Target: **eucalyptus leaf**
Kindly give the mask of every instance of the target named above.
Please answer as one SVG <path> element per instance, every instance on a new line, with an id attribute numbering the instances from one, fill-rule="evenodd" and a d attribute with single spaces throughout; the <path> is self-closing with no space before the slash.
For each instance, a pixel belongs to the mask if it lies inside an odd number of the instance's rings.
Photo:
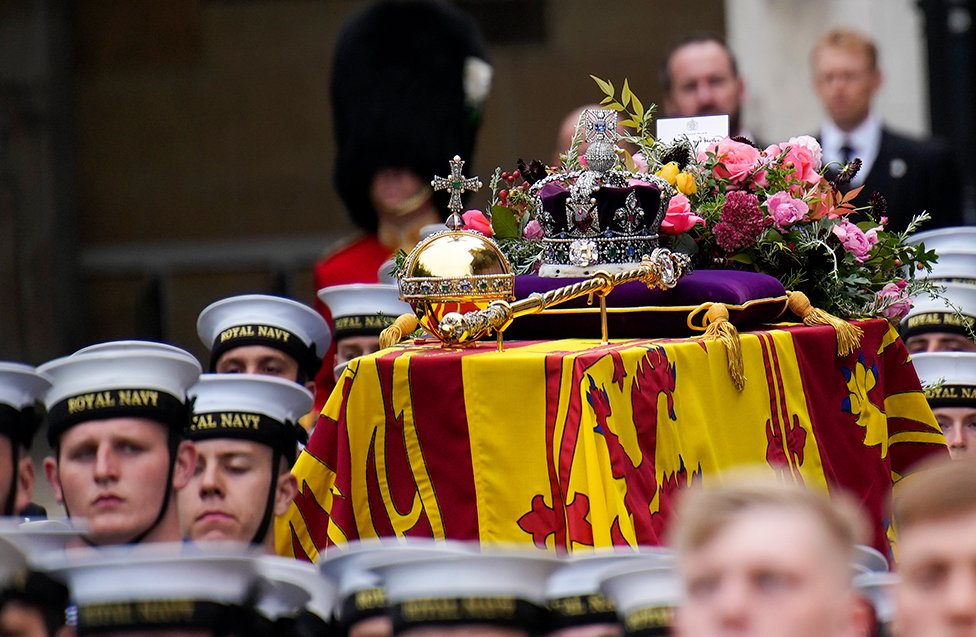
<path id="1" fill-rule="evenodd" d="M 597 77 L 591 74 L 590 76 L 597 84 L 604 93 L 612 98 L 614 95 L 614 91 L 613 87 L 611 83 L 607 81 Z"/>

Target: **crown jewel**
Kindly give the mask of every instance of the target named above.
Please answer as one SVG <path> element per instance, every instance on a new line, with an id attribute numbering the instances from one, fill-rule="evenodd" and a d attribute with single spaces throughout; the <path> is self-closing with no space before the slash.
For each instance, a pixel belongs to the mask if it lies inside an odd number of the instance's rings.
<path id="1" fill-rule="evenodd" d="M 616 129 L 617 119 L 615 110 L 589 109 L 582 113 L 578 127 L 582 130 L 582 140 L 588 143 L 582 169 L 553 173 L 535 183 L 531 190 L 537 218 L 544 232 L 541 276 L 587 276 L 597 269 L 618 270 L 631 267 L 658 247 L 658 232 L 674 190 L 667 181 L 654 175 L 626 171 L 619 166 Z"/>

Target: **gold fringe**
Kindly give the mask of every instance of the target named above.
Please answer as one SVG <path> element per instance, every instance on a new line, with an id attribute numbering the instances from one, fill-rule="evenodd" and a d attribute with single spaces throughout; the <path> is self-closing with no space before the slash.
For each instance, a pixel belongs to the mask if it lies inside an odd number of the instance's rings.
<path id="1" fill-rule="evenodd" d="M 727 307 L 721 303 L 712 303 L 708 309 L 705 318 L 706 329 L 703 335 L 698 338 L 704 341 L 720 341 L 726 346 L 728 358 L 728 368 L 731 379 L 736 388 L 741 392 L 744 388 L 745 383 L 744 366 L 740 339 L 737 329 L 729 320 L 729 313 Z"/>
<path id="2" fill-rule="evenodd" d="M 395 320 L 393 324 L 386 328 L 380 333 L 379 340 L 379 345 L 382 350 L 397 344 L 417 329 L 419 323 L 415 314 L 411 313 L 404 313 Z"/>
<path id="3" fill-rule="evenodd" d="M 836 333 L 837 341 L 837 356 L 847 356 L 854 352 L 860 345 L 864 330 L 855 325 L 812 306 L 808 298 L 804 293 L 795 291 L 788 291 L 788 308 L 796 315 L 801 318 L 804 324 L 809 326 L 820 325 L 829 325 L 833 327 Z"/>

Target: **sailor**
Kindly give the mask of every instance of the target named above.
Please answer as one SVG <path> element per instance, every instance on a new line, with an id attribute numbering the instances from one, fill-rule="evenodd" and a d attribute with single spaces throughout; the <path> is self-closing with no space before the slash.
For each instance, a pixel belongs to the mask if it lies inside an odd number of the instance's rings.
<path id="1" fill-rule="evenodd" d="M 96 545 L 174 541 L 182 539 L 175 503 L 175 490 L 185 485 L 191 477 L 196 457 L 192 444 L 181 439 L 190 415 L 186 392 L 200 375 L 200 365 L 191 354 L 168 346 L 146 346 L 114 349 L 110 346 L 53 360 L 39 367 L 38 372 L 48 377 L 52 384 L 45 397 L 48 414 L 48 441 L 55 453 L 44 460 L 44 470 L 58 500 L 71 518 L 84 518 L 88 526 L 87 542 Z"/>
<path id="2" fill-rule="evenodd" d="M 617 615 L 616 601 L 601 591 L 601 581 L 607 573 L 621 567 L 647 566 L 651 562 L 663 564 L 667 561 L 673 562 L 667 549 L 650 549 L 651 555 L 631 552 L 598 551 L 591 554 L 571 555 L 564 559 L 558 570 L 549 577 L 547 584 L 547 594 L 550 617 L 550 628 L 549 637 L 624 637 L 623 625 Z"/>
<path id="3" fill-rule="evenodd" d="M 349 284 L 327 287 L 318 291 L 318 296 L 329 309 L 333 318 L 336 347 L 336 360 L 335 375 L 336 381 L 349 362 L 355 358 L 379 351 L 379 334 L 401 315 L 413 311 L 410 305 L 400 299 L 398 287 L 394 284 Z"/>
<path id="4" fill-rule="evenodd" d="M 912 307 L 901 323 L 901 335 L 910 353 L 945 351 L 976 352 L 976 342 L 973 331 L 976 324 L 976 285 L 952 282 L 939 283 L 944 286 L 944 291 L 933 294 L 922 294 L 912 299 Z"/>
<path id="5" fill-rule="evenodd" d="M 950 455 L 953 459 L 976 458 L 976 352 L 934 352 L 913 355 L 912 361 L 925 390 L 928 402 L 946 439 Z"/>
<path id="6" fill-rule="evenodd" d="M 211 354 L 207 371 L 222 373 L 246 373 L 280 377 L 314 390 L 314 379 L 319 370 L 322 360 L 331 343 L 331 333 L 324 319 L 314 310 L 294 300 L 268 295 L 251 294 L 225 298 L 209 305 L 199 314 L 196 332 Z"/>
<path id="7" fill-rule="evenodd" d="M 550 554 L 533 548 L 500 548 L 487 545 L 480 547 L 455 542 L 411 543 L 393 548 L 365 565 L 378 574 L 383 582 L 395 636 L 408 633 L 413 637 L 451 637 L 458 634 L 467 637 L 526 637 L 547 631 L 546 584 L 549 577 L 560 565 L 560 561 Z"/>
<path id="8" fill-rule="evenodd" d="M 247 542 L 260 546 L 268 553 L 274 553 L 273 517 L 286 512 L 298 490 L 297 479 L 289 472 L 298 454 L 298 445 L 307 441 L 306 432 L 297 422 L 312 407 L 312 396 L 309 390 L 292 381 L 274 377 L 248 374 L 204 374 L 188 392 L 193 402 L 192 418 L 185 431 L 185 437 L 194 443 L 198 455 L 192 477 L 177 494 L 181 526 L 186 538 L 197 542 L 217 540 Z"/>
<path id="9" fill-rule="evenodd" d="M 208 636 L 225 635 L 249 637 L 255 634 L 254 598 L 262 583 L 253 556 L 226 549 L 219 552 L 201 552 L 185 545 L 156 543 L 152 545 L 109 547 L 97 552 L 86 550 L 76 551 L 49 561 L 46 572 L 66 584 L 76 608 L 77 635 L 111 635 L 115 637 L 131 637 L 148 634 Z"/>
<path id="10" fill-rule="evenodd" d="M 675 563 L 671 555 L 642 555 L 641 559 L 619 564 L 601 574 L 600 590 L 614 603 L 625 637 L 649 637 L 659 635 L 671 635 L 674 624 L 674 614 L 680 600 L 682 590 Z"/>
<path id="11" fill-rule="evenodd" d="M 11 362 L 0 362 L 0 456 L 3 460 L 0 464 L 0 515 L 8 516 L 29 514 L 33 512 L 44 512 L 36 505 L 31 505 L 35 476 L 34 465 L 28 453 L 35 434 L 41 422 L 43 413 L 42 403 L 44 395 L 51 383 L 30 366 Z"/>

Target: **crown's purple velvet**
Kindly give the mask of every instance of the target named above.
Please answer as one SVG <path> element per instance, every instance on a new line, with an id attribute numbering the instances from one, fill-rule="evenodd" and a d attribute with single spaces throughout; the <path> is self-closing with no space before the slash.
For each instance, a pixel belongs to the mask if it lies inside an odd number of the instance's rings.
<path id="1" fill-rule="evenodd" d="M 633 191 L 636 195 L 638 204 L 644 212 L 644 217 L 637 234 L 656 234 L 657 228 L 653 227 L 659 208 L 661 196 L 659 188 L 653 184 L 641 182 L 624 187 L 601 186 L 596 195 L 601 234 L 610 229 L 617 233 L 625 232 L 614 221 L 614 215 L 618 209 L 625 208 L 626 198 Z M 566 209 L 569 193 L 568 189 L 560 183 L 550 183 L 543 187 L 539 193 L 543 209 L 551 215 L 555 223 L 555 235 L 569 231 Z"/>
<path id="2" fill-rule="evenodd" d="M 701 270 L 686 274 L 672 290 L 650 290 L 639 281 L 618 285 L 607 298 L 608 308 L 631 308 L 653 306 L 665 309 L 676 308 L 666 311 L 609 312 L 608 317 L 609 337 L 615 338 L 677 337 L 693 335 L 687 326 L 688 308 L 707 302 L 719 302 L 732 306 L 741 306 L 750 301 L 767 300 L 739 309 L 729 307 L 731 321 L 739 330 L 744 331 L 777 319 L 786 309 L 785 289 L 779 280 L 769 275 L 733 270 Z M 584 338 L 600 338 L 600 321 L 598 311 L 586 314 L 556 314 L 523 316 L 514 321 L 505 333 L 506 338 L 529 339 Z M 542 293 L 577 282 L 582 279 L 550 278 L 525 275 L 516 277 L 515 292 L 518 299 L 526 298 L 533 293 Z M 558 308 L 587 308 L 585 296 L 560 304 Z M 594 299 L 592 308 L 598 308 L 598 300 Z M 700 326 L 702 315 L 694 322 Z"/>

